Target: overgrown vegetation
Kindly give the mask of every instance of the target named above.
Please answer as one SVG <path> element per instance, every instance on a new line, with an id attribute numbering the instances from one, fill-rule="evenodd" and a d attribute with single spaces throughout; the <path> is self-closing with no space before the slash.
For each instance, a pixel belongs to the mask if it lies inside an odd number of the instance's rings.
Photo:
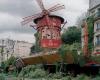
<path id="1" fill-rule="evenodd" d="M 46 77 L 47 73 L 46 71 L 41 68 L 41 65 L 40 67 L 37 65 L 30 65 L 28 66 L 23 68 L 21 72 L 19 73 L 18 77 L 31 78 L 42 78 Z"/>
<path id="2" fill-rule="evenodd" d="M 37 53 L 43 51 L 43 48 L 41 48 L 40 43 L 40 34 L 39 33 L 35 33 L 34 35 L 36 40 L 35 43 L 31 48 L 31 53 Z"/>
<path id="3" fill-rule="evenodd" d="M 65 29 L 61 37 L 62 37 L 62 40 L 64 44 L 69 44 L 70 45 L 77 42 L 77 43 L 81 43 L 81 28 L 77 28 L 76 26 L 72 26 L 68 27 L 68 29 Z"/>
<path id="4" fill-rule="evenodd" d="M 11 56 L 9 59 L 4 62 L 4 70 L 6 71 L 7 68 L 11 65 L 13 65 L 14 66 L 16 59 L 14 56 Z"/>
<path id="5" fill-rule="evenodd" d="M 60 72 L 53 73 L 49 73 L 45 71 L 42 67 L 42 65 L 31 65 L 24 67 L 20 73 L 18 77 L 24 79 L 25 78 L 37 80 L 38 79 L 39 80 L 43 79 L 44 80 L 56 80 L 54 79 L 61 80 L 99 80 L 100 78 L 98 74 L 96 77 L 92 78 L 92 76 L 87 76 L 83 74 L 79 75 L 76 76 L 78 77 L 74 77 L 70 75 L 71 76 L 67 75 L 69 76 L 64 76 L 64 74 Z"/>
<path id="6" fill-rule="evenodd" d="M 91 16 L 87 18 L 88 30 L 89 42 L 88 40 L 89 44 L 88 46 L 90 53 L 94 47 L 93 46 L 93 39 L 94 35 L 93 37 L 94 33 L 94 18 L 95 17 Z"/>

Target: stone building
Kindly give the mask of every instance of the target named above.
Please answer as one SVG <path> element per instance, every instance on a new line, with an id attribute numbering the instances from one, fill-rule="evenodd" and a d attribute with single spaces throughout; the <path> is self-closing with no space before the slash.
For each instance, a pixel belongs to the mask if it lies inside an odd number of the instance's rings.
<path id="1" fill-rule="evenodd" d="M 100 0 L 89 0 L 89 11 L 90 15 L 95 15 L 95 13 L 97 13 L 100 8 Z"/>
<path id="2" fill-rule="evenodd" d="M 100 0 L 90 0 L 89 5 L 89 12 L 91 17 L 93 14 L 94 18 L 94 53 L 100 52 Z"/>
<path id="3" fill-rule="evenodd" d="M 31 48 L 33 44 L 28 42 L 22 41 L 15 41 L 14 52 L 14 54 L 13 55 L 17 57 L 26 57 L 30 55 L 31 49 Z"/>
<path id="4" fill-rule="evenodd" d="M 94 53 L 99 53 L 100 55 L 100 0 L 90 0 L 89 3 L 89 10 L 90 16 L 94 16 Z"/>
<path id="5" fill-rule="evenodd" d="M 19 41 L 8 39 L 0 39 L 0 62 L 3 61 L 7 60 L 8 59 L 12 56 L 19 57 L 26 57 L 30 55 L 30 49 L 31 51 L 30 47 L 31 48 L 33 44 L 28 42 L 23 41 Z M 2 52 L 2 50 L 3 50 L 3 51 Z"/>
<path id="6" fill-rule="evenodd" d="M 88 11 L 89 15 L 87 16 L 93 16 L 94 18 L 94 24 L 93 22 L 94 26 L 94 30 L 93 41 L 94 47 L 93 54 L 100 54 L 100 0 L 89 0 L 89 10 Z M 82 38 L 81 36 L 82 45 L 82 49 L 84 45 L 84 35 L 83 26 L 82 28 L 82 36 L 81 34 Z"/>

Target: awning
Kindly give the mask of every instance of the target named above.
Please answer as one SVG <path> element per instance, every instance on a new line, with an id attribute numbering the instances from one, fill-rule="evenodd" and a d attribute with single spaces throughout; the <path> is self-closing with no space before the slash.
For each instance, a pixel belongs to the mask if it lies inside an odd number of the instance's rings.
<path id="1" fill-rule="evenodd" d="M 94 55 L 100 54 L 100 52 L 97 52 L 93 54 L 96 54 Z"/>

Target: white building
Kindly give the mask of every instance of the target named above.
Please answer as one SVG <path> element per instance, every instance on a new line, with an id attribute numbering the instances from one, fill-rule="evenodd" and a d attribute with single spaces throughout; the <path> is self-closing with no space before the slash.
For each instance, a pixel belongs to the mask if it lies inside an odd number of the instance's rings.
<path id="1" fill-rule="evenodd" d="M 17 41 L 15 42 L 14 51 L 14 56 L 19 57 L 26 57 L 30 55 L 32 45 L 34 44 L 23 41 Z"/>
<path id="2" fill-rule="evenodd" d="M 29 56 L 31 51 L 30 52 L 31 49 L 29 48 L 31 48 L 33 44 L 31 43 L 30 43 L 23 41 L 17 41 L 9 39 L 1 39 L 0 42 L 0 63 L 2 61 L 4 61 L 8 59 L 12 56 L 19 57 L 25 57 Z M 3 48 L 3 51 L 1 51 L 2 50 Z"/>
<path id="3" fill-rule="evenodd" d="M 99 52 L 100 52 L 100 0 L 90 0 L 89 5 L 89 10 L 90 16 L 93 15 L 95 20 L 94 21 L 94 53 Z"/>

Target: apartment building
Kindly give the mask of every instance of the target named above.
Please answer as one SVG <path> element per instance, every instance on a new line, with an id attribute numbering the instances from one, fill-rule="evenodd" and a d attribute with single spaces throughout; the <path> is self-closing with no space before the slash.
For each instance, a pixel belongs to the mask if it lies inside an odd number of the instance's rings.
<path id="1" fill-rule="evenodd" d="M 30 55 L 31 49 L 31 48 L 33 44 L 28 42 L 22 41 L 15 41 L 14 52 L 14 54 L 13 55 L 17 57 L 26 57 Z"/>
<path id="2" fill-rule="evenodd" d="M 89 3 L 89 10 L 90 16 L 93 15 L 94 17 L 94 55 L 95 53 L 100 54 L 100 0 L 90 0 Z"/>
<path id="3" fill-rule="evenodd" d="M 89 16 L 93 16 L 94 18 L 94 23 L 93 21 L 94 27 L 94 34 L 93 36 L 94 40 L 93 38 L 94 47 L 93 54 L 95 54 L 100 55 L 100 0 L 89 0 L 89 11 L 88 9 Z M 82 35 L 81 39 L 82 43 L 82 49 L 84 45 L 84 30 L 83 32 L 84 28 L 82 26 L 82 33 L 81 37 Z"/>

